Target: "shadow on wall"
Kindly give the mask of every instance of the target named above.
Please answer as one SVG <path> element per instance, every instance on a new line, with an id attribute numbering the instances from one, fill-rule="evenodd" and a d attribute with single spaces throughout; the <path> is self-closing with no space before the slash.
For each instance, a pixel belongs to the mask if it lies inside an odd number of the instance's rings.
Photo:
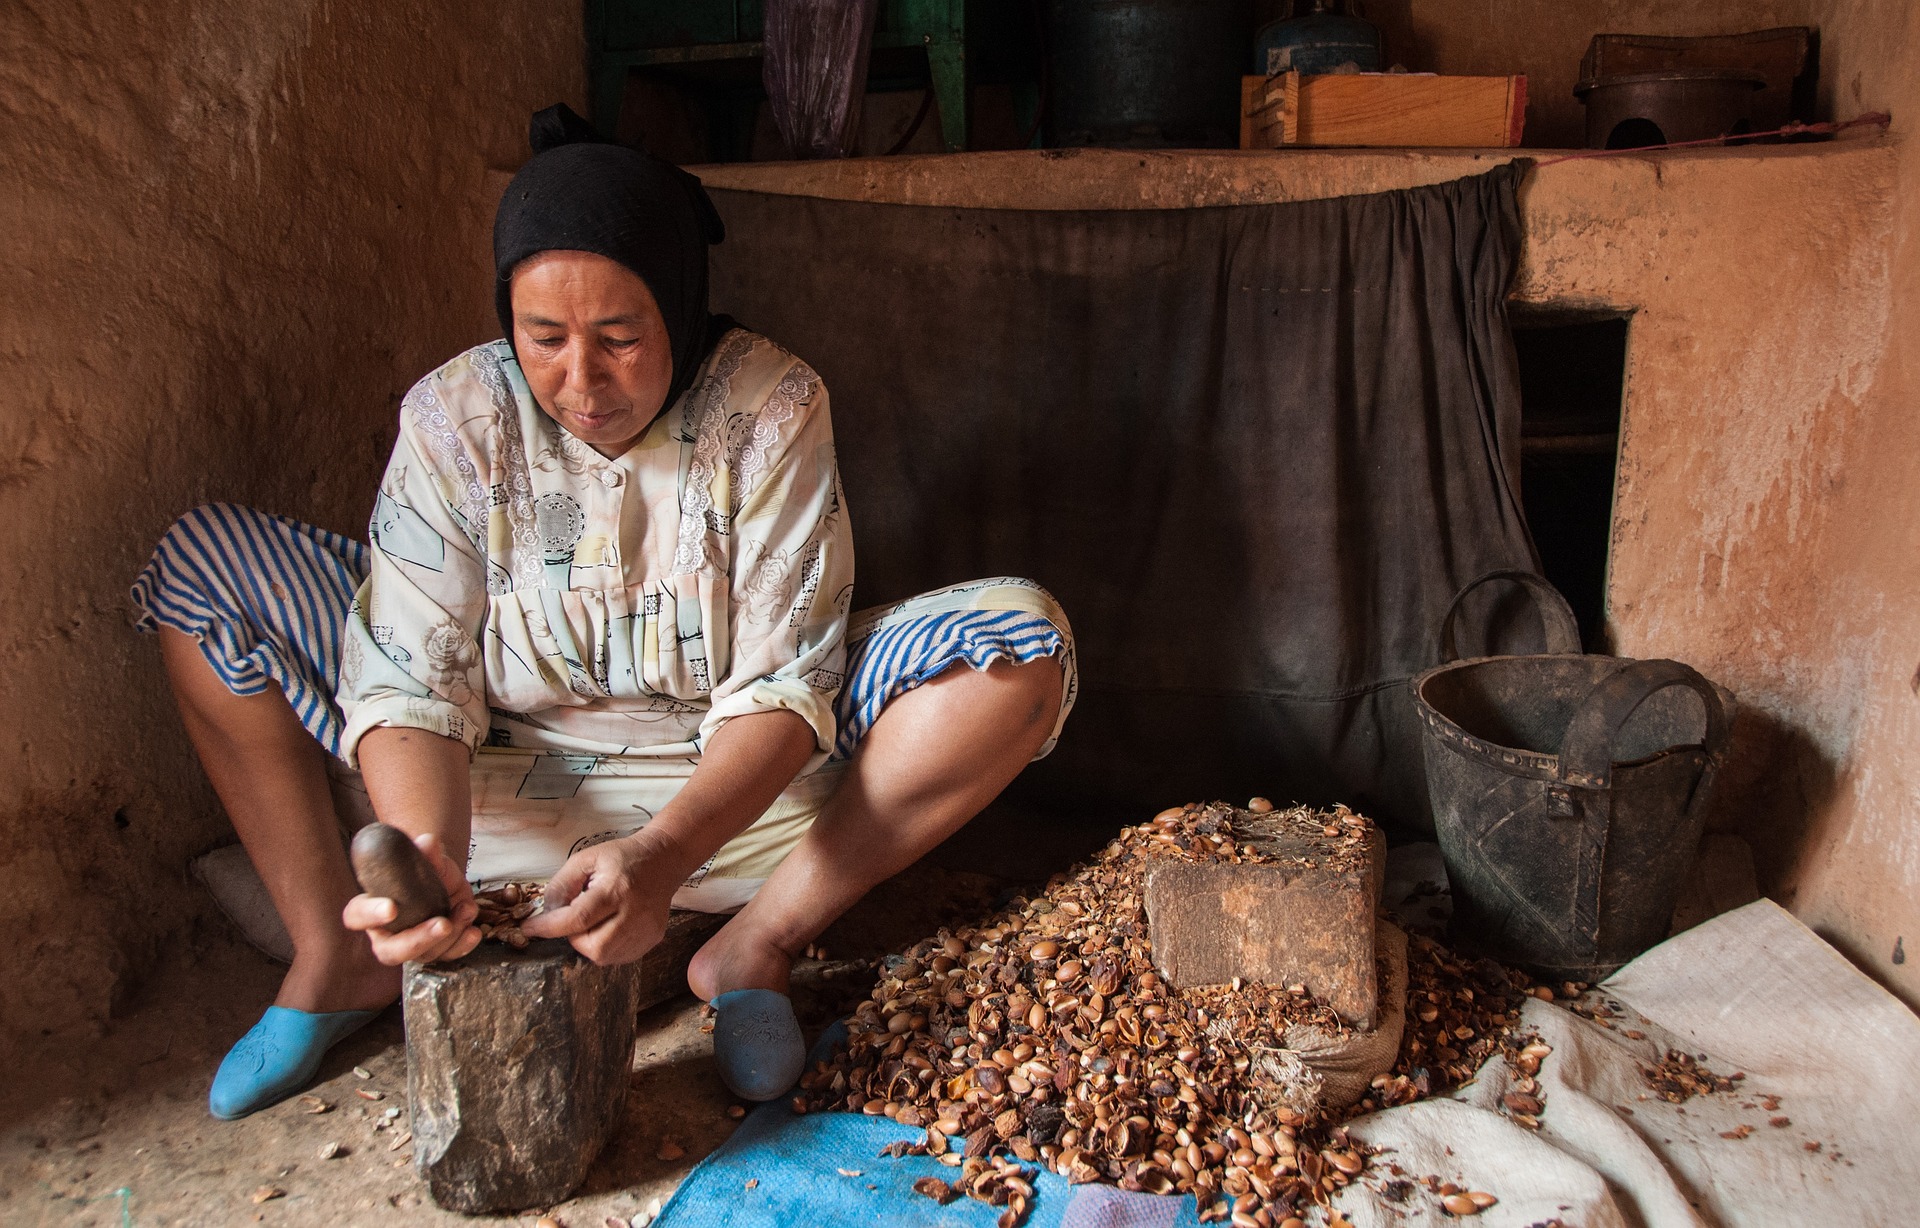
<path id="1" fill-rule="evenodd" d="M 1752 846 L 1760 891 L 1791 910 L 1798 896 L 1797 884 L 1788 878 L 1798 870 L 1803 876 L 1833 815 L 1839 792 L 1839 766 L 1810 736 L 1771 714 L 1743 708 L 1735 723 L 1733 750 L 1708 818 L 1709 831 L 1740 834 Z M 1885 947 L 1870 949 L 1837 925 L 1811 922 L 1813 930 L 1862 972 L 1913 1006 L 1902 988 L 1880 972 L 1890 955 Z M 1893 963 L 1905 962 L 1904 939 L 1891 938 Z"/>
<path id="2" fill-rule="evenodd" d="M 1799 892 L 1789 876 L 1798 870 L 1804 873 L 1835 808 L 1839 791 L 1839 766 L 1810 736 L 1769 713 L 1742 707 L 1736 719 L 1732 752 L 1707 820 L 1709 831 L 1741 835 L 1752 846 L 1760 891 L 1792 910 Z M 1836 925 L 1814 923 L 1814 931 L 1862 971 L 1900 998 L 1911 1002 L 1904 990 L 1878 971 L 1890 957 L 1887 948 L 1870 949 Z M 1896 946 L 1891 962 L 1905 962 L 1905 938 L 1888 938 Z"/>
<path id="3" fill-rule="evenodd" d="M 1807 851 L 1820 819 L 1836 796 L 1838 767 L 1808 734 L 1771 713 L 1744 703 L 1736 709 L 1728 762 L 1723 768 L 1706 821 L 1708 831 L 1739 835 L 1752 846 L 1761 890 L 1785 906 L 1792 907 L 1792 888 L 1783 886 L 1785 877 Z"/>

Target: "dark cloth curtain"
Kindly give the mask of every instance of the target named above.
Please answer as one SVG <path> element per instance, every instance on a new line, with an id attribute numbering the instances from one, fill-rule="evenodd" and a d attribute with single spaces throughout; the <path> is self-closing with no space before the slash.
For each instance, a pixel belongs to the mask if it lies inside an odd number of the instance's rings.
<path id="1" fill-rule="evenodd" d="M 1078 635 L 1083 691 L 1057 751 L 1021 778 L 1026 801 L 1140 817 L 1163 805 L 1205 798 L 1346 801 L 1385 821 L 1427 826 L 1420 744 L 1406 680 L 1433 662 L 1435 629 L 1456 589 L 1487 569 L 1536 565 L 1518 494 L 1519 388 L 1504 300 L 1521 241 L 1514 192 L 1525 167 L 1516 165 L 1433 187 L 1314 202 L 1163 211 L 1035 212 L 897 206 L 714 191 L 730 239 L 714 252 L 714 304 L 805 357 L 828 384 L 858 555 L 856 605 L 871 605 L 965 578 L 1002 574 L 1031 576 L 1060 597 Z"/>

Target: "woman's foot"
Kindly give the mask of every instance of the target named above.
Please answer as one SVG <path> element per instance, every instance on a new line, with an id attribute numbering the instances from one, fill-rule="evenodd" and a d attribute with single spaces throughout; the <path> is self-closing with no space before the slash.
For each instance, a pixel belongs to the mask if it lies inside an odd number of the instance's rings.
<path id="1" fill-rule="evenodd" d="M 209 1093 L 209 1109 L 215 1117 L 226 1120 L 242 1117 L 287 1098 L 310 1083 L 328 1049 L 379 1015 L 378 1009 L 314 1013 L 277 1006 L 270 1007 L 258 1023 L 229 1051 L 218 1070 Z"/>
<path id="2" fill-rule="evenodd" d="M 375 1017 L 399 996 L 401 969 L 378 964 L 363 936 L 342 931 L 339 938 L 300 945 L 272 1006 L 223 1059 L 208 1097 L 212 1115 L 227 1120 L 241 1117 L 285 1099 L 310 1083 L 326 1051 Z"/>
<path id="3" fill-rule="evenodd" d="M 688 969 L 689 985 L 698 996 L 708 1001 L 716 1012 L 713 1033 L 715 1061 L 723 1081 L 733 1093 L 751 1102 L 775 1099 L 792 1086 L 805 1066 L 805 1043 L 787 991 L 793 956 L 779 945 L 751 930 L 750 923 L 737 916 L 719 931 L 696 954 Z"/>
<path id="4" fill-rule="evenodd" d="M 295 958 L 275 998 L 275 1006 L 313 1013 L 382 1009 L 398 999 L 401 986 L 401 969 L 378 963 L 365 936 L 341 929 L 337 938 L 297 946 Z"/>
<path id="5" fill-rule="evenodd" d="M 790 972 L 795 956 L 767 937 L 754 931 L 743 913 L 734 917 L 705 943 L 689 963 L 688 986 L 701 999 L 711 1002 L 721 994 L 738 989 L 766 989 L 785 995 L 789 988 Z"/>

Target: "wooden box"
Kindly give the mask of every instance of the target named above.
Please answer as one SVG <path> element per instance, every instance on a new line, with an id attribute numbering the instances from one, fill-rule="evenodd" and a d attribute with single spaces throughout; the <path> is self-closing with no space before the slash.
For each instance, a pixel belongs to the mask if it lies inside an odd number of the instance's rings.
<path id="1" fill-rule="evenodd" d="M 1241 149 L 1315 146 L 1516 148 L 1521 142 L 1526 106 L 1526 76 L 1485 77 L 1395 73 L 1306 75 L 1293 72 L 1242 78 Z"/>

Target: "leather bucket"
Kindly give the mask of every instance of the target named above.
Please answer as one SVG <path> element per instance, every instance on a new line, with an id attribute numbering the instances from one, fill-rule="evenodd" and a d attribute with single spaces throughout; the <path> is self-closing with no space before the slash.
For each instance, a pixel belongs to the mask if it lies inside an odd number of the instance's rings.
<path id="1" fill-rule="evenodd" d="M 1554 980 L 1597 981 L 1667 935 L 1677 893 L 1699 845 L 1705 800 L 1726 751 L 1731 697 L 1682 662 L 1581 654 L 1575 618 L 1559 593 L 1539 575 L 1499 570 L 1476 579 L 1459 592 L 1440 629 L 1441 665 L 1416 677 L 1411 684 L 1423 728 L 1423 753 L 1437 836 L 1450 878 L 1453 901 L 1451 936 L 1462 945 Z M 1453 627 L 1462 602 L 1475 588 L 1497 579 L 1518 582 L 1533 595 L 1547 638 L 1545 654 L 1455 660 Z"/>

